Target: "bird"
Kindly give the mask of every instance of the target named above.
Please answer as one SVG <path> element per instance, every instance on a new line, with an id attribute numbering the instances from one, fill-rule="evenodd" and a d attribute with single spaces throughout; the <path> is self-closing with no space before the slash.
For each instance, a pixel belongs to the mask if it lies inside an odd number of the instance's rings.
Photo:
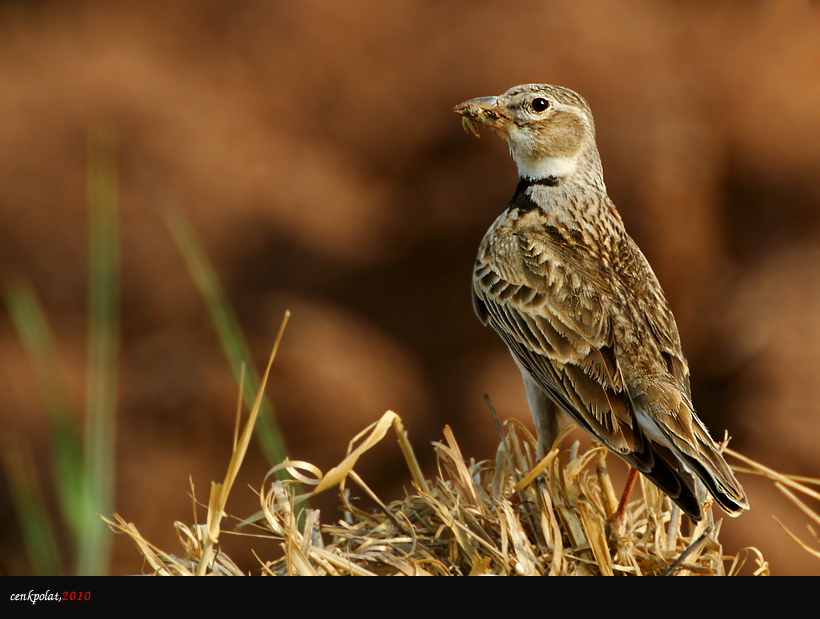
<path id="1" fill-rule="evenodd" d="M 473 271 L 472 302 L 480 322 L 493 328 L 506 344 L 522 374 L 527 402 L 536 428 L 538 458 L 548 454 L 559 432 L 561 413 L 631 466 L 632 481 L 637 470 L 662 491 L 695 523 L 705 517 L 703 485 L 727 515 L 735 518 L 750 507 L 745 493 L 692 404 L 689 367 L 684 356 L 675 319 L 660 284 L 646 257 L 626 231 L 621 216 L 607 193 L 591 109 L 584 98 L 568 88 L 546 84 L 524 84 L 496 96 L 475 98 L 455 106 L 465 129 L 478 137 L 481 126 L 505 139 L 518 170 L 518 182 L 512 198 L 482 239 Z"/>

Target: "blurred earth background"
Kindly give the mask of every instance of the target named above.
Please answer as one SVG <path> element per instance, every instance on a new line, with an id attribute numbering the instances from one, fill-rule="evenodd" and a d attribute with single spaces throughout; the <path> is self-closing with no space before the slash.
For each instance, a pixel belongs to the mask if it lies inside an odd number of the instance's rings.
<path id="1" fill-rule="evenodd" d="M 481 142 L 463 132 L 454 104 L 528 82 L 558 83 L 582 93 L 594 111 L 607 186 L 630 232 L 653 265 L 675 313 L 691 369 L 695 406 L 716 439 L 729 429 L 733 448 L 784 473 L 820 476 L 820 3 L 807 1 L 677 2 L 663 0 L 520 2 L 300 1 L 1 1 L 0 6 L 0 285 L 14 277 L 32 285 L 48 317 L 77 411 L 85 409 L 88 303 L 86 185 L 89 135 L 102 130 L 115 136 L 121 261 L 121 328 L 118 372 L 115 509 L 164 551 L 179 552 L 172 523 L 192 520 L 189 475 L 205 502 L 210 481 L 223 479 L 230 452 L 237 390 L 207 311 L 162 215 L 175 209 L 190 221 L 231 300 L 258 367 L 264 367 L 285 309 L 293 311 L 268 389 L 291 456 L 329 469 L 343 458 L 348 440 L 389 408 L 399 413 L 428 475 L 436 473 L 431 443 L 449 423 L 467 458 L 492 458 L 499 439 L 480 394 L 487 391 L 500 415 L 529 421 L 520 374 L 500 339 L 474 317 L 470 299 L 471 268 L 480 239 L 513 193 L 517 173 L 502 141 L 486 132 Z M 70 573 L 74 557 L 56 512 L 43 401 L 30 360 L 5 306 L 0 306 L 0 431 L 3 440 L 30 446 Z M 741 474 L 753 511 L 723 523 L 721 538 L 727 553 L 756 545 L 777 574 L 820 574 L 820 562 L 797 547 L 772 519 L 773 514 L 806 540 L 806 520 L 769 482 Z M 410 477 L 392 439 L 364 457 L 356 469 L 385 501 L 402 497 Z M 8 485 L 0 484 L 0 571 L 28 572 Z M 258 509 L 255 493 L 269 466 L 254 443 L 228 504 L 228 512 L 245 517 Z M 142 560 L 126 536 L 114 537 L 109 574 L 140 573 Z M 257 570 L 248 542 L 223 539 L 227 551 L 245 570 Z M 316 502 L 327 522 L 337 519 L 331 494 Z M 626 469 L 612 458 L 609 465 L 623 478 Z M 254 546 L 261 556 L 276 549 Z"/>

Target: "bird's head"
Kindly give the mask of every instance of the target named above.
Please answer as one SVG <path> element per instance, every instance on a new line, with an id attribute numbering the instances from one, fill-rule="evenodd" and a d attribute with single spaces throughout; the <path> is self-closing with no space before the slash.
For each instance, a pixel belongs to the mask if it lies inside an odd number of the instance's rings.
<path id="1" fill-rule="evenodd" d="M 478 126 L 486 126 L 506 139 L 511 154 L 517 165 L 520 177 L 534 179 L 550 177 L 569 178 L 575 175 L 581 163 L 590 159 L 598 161 L 593 118 L 589 106 L 581 96 L 564 87 L 542 84 L 528 84 L 515 87 L 498 96 L 476 98 L 457 105 L 453 110 L 462 116 L 464 127 L 478 136 Z"/>

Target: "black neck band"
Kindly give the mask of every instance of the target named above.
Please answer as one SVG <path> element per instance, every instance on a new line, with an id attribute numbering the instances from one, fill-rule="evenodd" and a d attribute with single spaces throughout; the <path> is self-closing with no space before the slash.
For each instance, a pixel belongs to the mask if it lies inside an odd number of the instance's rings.
<path id="1" fill-rule="evenodd" d="M 533 178 L 524 177 L 520 178 L 517 188 L 517 191 L 523 191 L 532 186 L 537 185 L 552 187 L 559 185 L 559 177 L 551 175 L 542 178 L 532 179 Z"/>

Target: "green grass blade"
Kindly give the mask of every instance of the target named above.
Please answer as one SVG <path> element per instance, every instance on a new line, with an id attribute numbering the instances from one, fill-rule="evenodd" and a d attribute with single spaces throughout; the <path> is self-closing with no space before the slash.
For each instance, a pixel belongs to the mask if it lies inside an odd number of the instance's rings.
<path id="1" fill-rule="evenodd" d="M 62 571 L 57 542 L 50 522 L 38 479 L 35 464 L 27 442 L 18 440 L 9 440 L 4 442 L 0 456 L 12 499 L 19 522 L 32 573 L 36 575 L 61 575 Z M 21 574 L 27 567 L 19 566 Z"/>
<path id="2" fill-rule="evenodd" d="M 227 356 L 236 381 L 244 380 L 242 391 L 246 405 L 249 410 L 253 406 L 260 382 L 236 318 L 230 306 L 228 299 L 207 259 L 203 250 L 189 224 L 179 214 L 169 212 L 166 217 L 170 229 L 192 275 L 206 302 L 223 348 Z M 273 408 L 266 397 L 260 408 L 256 426 L 256 436 L 268 461 L 272 465 L 280 463 L 286 456 L 286 448 L 281 434 L 274 419 Z M 242 380 L 243 363 L 247 369 Z"/>
<path id="3" fill-rule="evenodd" d="M 21 281 L 12 281 L 5 290 L 5 299 L 10 315 L 30 360 L 33 364 L 40 392 L 44 400 L 52 449 L 52 466 L 62 513 L 75 543 L 79 543 L 82 528 L 83 514 L 87 506 L 84 488 L 82 444 L 77 425 L 78 417 L 71 403 L 62 369 L 57 355 L 53 336 L 45 316 L 31 287 Z"/>
<path id="4" fill-rule="evenodd" d="M 116 415 L 117 365 L 119 330 L 118 314 L 119 306 L 119 268 L 116 171 L 110 142 L 99 138 L 91 143 L 88 186 L 89 194 L 89 359 L 87 393 L 86 442 L 86 481 L 91 508 L 86 517 L 79 558 L 78 573 L 84 575 L 107 573 L 112 535 L 106 526 L 95 514 L 111 514 L 114 507 L 115 425 Z"/>

